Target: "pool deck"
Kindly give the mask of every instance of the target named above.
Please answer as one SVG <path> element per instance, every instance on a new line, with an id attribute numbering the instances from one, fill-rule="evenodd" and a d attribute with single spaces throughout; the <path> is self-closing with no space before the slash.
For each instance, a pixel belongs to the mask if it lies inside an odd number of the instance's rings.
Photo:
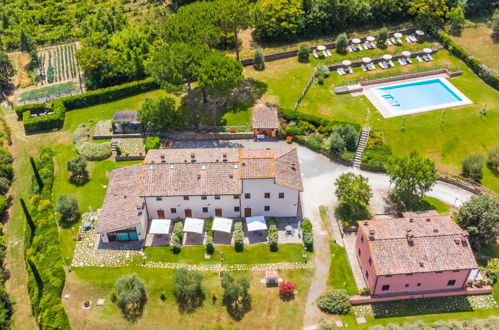
<path id="1" fill-rule="evenodd" d="M 440 73 L 438 74 L 415 78 L 411 78 L 394 82 L 387 82 L 376 84 L 374 84 L 364 87 L 363 92 L 352 94 L 354 96 L 361 95 L 365 95 L 381 114 L 385 118 L 389 118 L 425 112 L 431 111 L 439 109 L 451 108 L 474 103 L 446 79 L 450 77 L 444 73 Z M 407 110 L 398 110 L 391 107 L 386 101 L 385 102 L 375 90 L 378 88 L 397 85 L 398 85 L 435 79 L 440 78 L 443 83 L 462 100 L 455 102 L 435 105 L 419 108 Z"/>

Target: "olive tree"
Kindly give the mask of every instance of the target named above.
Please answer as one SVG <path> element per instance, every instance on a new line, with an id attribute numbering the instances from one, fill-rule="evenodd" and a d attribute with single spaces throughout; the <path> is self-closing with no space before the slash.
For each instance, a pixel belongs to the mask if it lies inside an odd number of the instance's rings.
<path id="1" fill-rule="evenodd" d="M 496 238 L 499 234 L 499 198 L 485 195 L 479 195 L 473 197 L 462 205 L 458 213 L 456 221 L 458 225 L 469 233 L 471 242 L 475 246 L 485 245 L 494 243 Z"/>
<path id="2" fill-rule="evenodd" d="M 127 319 L 135 319 L 141 315 L 147 299 L 144 282 L 135 274 L 120 277 L 115 283 L 116 302 Z"/>

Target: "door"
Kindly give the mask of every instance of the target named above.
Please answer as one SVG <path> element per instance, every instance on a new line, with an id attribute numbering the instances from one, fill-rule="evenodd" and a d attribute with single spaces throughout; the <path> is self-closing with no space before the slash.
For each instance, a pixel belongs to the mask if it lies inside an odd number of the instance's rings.
<path id="1" fill-rule="evenodd" d="M 192 217 L 192 210 L 188 209 L 185 209 L 185 217 Z"/>
<path id="2" fill-rule="evenodd" d="M 247 217 L 251 217 L 251 208 L 245 208 L 244 212 L 244 216 Z"/>
<path id="3" fill-rule="evenodd" d="M 220 208 L 216 208 L 215 211 L 215 216 L 222 217 L 222 209 Z"/>
<path id="4" fill-rule="evenodd" d="M 159 210 L 157 211 L 158 219 L 165 219 L 165 214 L 164 210 Z"/>

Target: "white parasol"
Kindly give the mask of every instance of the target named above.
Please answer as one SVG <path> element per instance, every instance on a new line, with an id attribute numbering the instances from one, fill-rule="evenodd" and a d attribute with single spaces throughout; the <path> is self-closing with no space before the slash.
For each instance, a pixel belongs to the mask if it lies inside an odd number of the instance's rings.
<path id="1" fill-rule="evenodd" d="M 351 42 L 355 44 L 358 44 L 362 41 L 360 39 L 356 38 L 352 39 Z"/>
<path id="2" fill-rule="evenodd" d="M 392 59 L 392 55 L 386 54 L 384 56 L 383 54 L 383 59 L 388 60 Z"/>
<path id="3" fill-rule="evenodd" d="M 403 35 L 400 33 L 398 32 L 394 34 L 394 37 L 397 38 L 401 38 Z"/>
<path id="4" fill-rule="evenodd" d="M 406 57 L 410 57 L 411 56 L 411 52 L 407 51 L 403 51 L 402 54 L 402 55 Z"/>
<path id="5" fill-rule="evenodd" d="M 416 30 L 415 33 L 420 36 L 423 36 L 425 34 L 424 31 L 420 30 Z"/>
<path id="6" fill-rule="evenodd" d="M 369 36 L 365 39 L 368 41 L 373 42 L 375 39 L 375 37 L 371 36 Z"/>
<path id="7" fill-rule="evenodd" d="M 318 47 L 317 45 L 317 50 L 322 51 L 324 51 L 326 48 L 327 47 L 323 45 L 319 45 Z"/>
<path id="8" fill-rule="evenodd" d="M 341 63 L 343 63 L 343 65 L 347 66 L 351 65 L 352 62 L 349 60 L 345 60 Z"/>
<path id="9" fill-rule="evenodd" d="M 423 52 L 428 53 L 432 53 L 432 49 L 428 48 L 424 48 L 423 51 Z"/>
<path id="10" fill-rule="evenodd" d="M 372 61 L 370 57 L 364 57 L 363 59 L 362 57 L 362 61 L 365 63 L 370 63 Z"/>

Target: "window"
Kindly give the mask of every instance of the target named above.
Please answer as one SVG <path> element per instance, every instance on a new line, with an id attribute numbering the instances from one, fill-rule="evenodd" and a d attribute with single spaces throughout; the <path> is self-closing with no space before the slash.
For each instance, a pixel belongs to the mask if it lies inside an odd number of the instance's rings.
<path id="1" fill-rule="evenodd" d="M 161 201 L 162 199 L 162 197 L 158 196 L 156 198 L 157 201 Z"/>
<path id="2" fill-rule="evenodd" d="M 456 282 L 456 280 L 449 280 L 447 286 L 454 286 Z"/>
<path id="3" fill-rule="evenodd" d="M 264 198 L 269 199 L 270 197 L 270 193 L 266 192 L 265 194 L 264 192 Z"/>
<path id="4" fill-rule="evenodd" d="M 417 286 L 420 287 L 421 285 L 421 283 L 417 283 Z"/>
<path id="5" fill-rule="evenodd" d="M 208 211 L 208 207 L 203 207 L 202 210 L 203 213 L 207 213 Z"/>
<path id="6" fill-rule="evenodd" d="M 220 200 L 220 195 L 215 195 L 215 200 Z"/>
<path id="7" fill-rule="evenodd" d="M 358 256 L 361 256 L 361 251 L 362 250 L 358 249 Z"/>
<path id="8" fill-rule="evenodd" d="M 392 277 L 392 275 L 386 275 L 385 277 L 390 278 L 388 277 Z"/>
<path id="9" fill-rule="evenodd" d="M 372 265 L 372 260 L 370 257 L 368 261 L 369 265 Z"/>
<path id="10" fill-rule="evenodd" d="M 235 208 L 234 206 L 234 212 L 239 212 L 240 211 L 240 207 L 236 206 Z"/>
<path id="11" fill-rule="evenodd" d="M 361 243 L 365 242 L 364 241 L 364 237 L 362 235 L 361 237 Z"/>
<path id="12" fill-rule="evenodd" d="M 240 196 L 238 195 L 234 195 L 234 199 L 239 199 Z"/>
<path id="13" fill-rule="evenodd" d="M 436 271 L 435 273 L 439 274 L 444 272 L 442 271 Z"/>
<path id="14" fill-rule="evenodd" d="M 405 284 L 406 289 L 408 286 L 409 288 L 409 284 Z"/>
<path id="15" fill-rule="evenodd" d="M 202 195 L 201 198 L 203 200 L 207 200 L 207 196 L 206 195 Z"/>
<path id="16" fill-rule="evenodd" d="M 460 270 L 452 270 L 452 272 L 460 272 Z"/>
<path id="17" fill-rule="evenodd" d="M 189 196 L 183 196 L 183 200 L 189 200 Z"/>
<path id="18" fill-rule="evenodd" d="M 406 276 L 413 276 L 413 273 L 407 273 Z"/>
<path id="19" fill-rule="evenodd" d="M 251 194 L 249 193 L 245 193 L 245 199 L 250 199 L 251 198 Z"/>
<path id="20" fill-rule="evenodd" d="M 365 273 L 366 280 L 367 279 L 369 278 L 369 274 L 367 270 Z"/>
<path id="21" fill-rule="evenodd" d="M 382 291 L 388 291 L 390 289 L 390 285 L 383 285 L 382 287 Z"/>
<path id="22" fill-rule="evenodd" d="M 264 206 L 264 211 L 270 211 L 270 206 Z"/>
<path id="23" fill-rule="evenodd" d="M 279 196 L 279 199 L 284 199 L 285 198 L 285 194 L 282 192 L 280 192 L 278 196 Z"/>
<path id="24" fill-rule="evenodd" d="M 175 214 L 176 214 L 176 208 L 171 208 L 170 211 L 170 213 Z"/>

